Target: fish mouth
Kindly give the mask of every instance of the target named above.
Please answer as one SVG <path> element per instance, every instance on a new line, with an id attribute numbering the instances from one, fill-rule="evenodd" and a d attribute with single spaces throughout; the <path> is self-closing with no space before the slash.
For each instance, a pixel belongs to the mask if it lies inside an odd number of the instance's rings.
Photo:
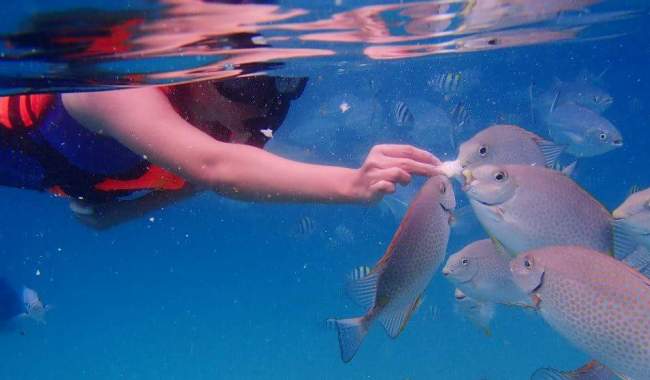
<path id="1" fill-rule="evenodd" d="M 621 139 L 617 139 L 612 141 L 612 145 L 618 147 L 622 147 L 623 145 L 623 140 Z"/>

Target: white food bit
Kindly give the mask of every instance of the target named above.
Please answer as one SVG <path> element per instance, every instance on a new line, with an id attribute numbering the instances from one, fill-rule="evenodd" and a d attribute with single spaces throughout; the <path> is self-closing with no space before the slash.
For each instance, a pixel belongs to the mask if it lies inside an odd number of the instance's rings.
<path id="1" fill-rule="evenodd" d="M 251 38 L 251 40 L 252 42 L 257 45 L 265 45 L 267 44 L 267 40 L 262 36 L 255 36 Z"/>
<path id="2" fill-rule="evenodd" d="M 342 102 L 339 107 L 342 113 L 344 113 L 348 111 L 351 107 L 347 102 Z"/>
<path id="3" fill-rule="evenodd" d="M 40 276 L 41 274 L 40 270 L 38 269 L 37 269 L 35 274 L 37 275 L 35 276 Z"/>
<path id="4" fill-rule="evenodd" d="M 448 177 L 450 178 L 461 175 L 462 167 L 457 160 L 454 161 L 446 161 L 442 163 L 439 167 L 439 170 Z"/>
<path id="5" fill-rule="evenodd" d="M 155 222 L 155 217 L 150 217 L 149 220 L 151 223 Z"/>
<path id="6" fill-rule="evenodd" d="M 269 128 L 265 129 L 261 129 L 260 131 L 265 137 L 269 138 L 273 138 L 273 130 Z"/>

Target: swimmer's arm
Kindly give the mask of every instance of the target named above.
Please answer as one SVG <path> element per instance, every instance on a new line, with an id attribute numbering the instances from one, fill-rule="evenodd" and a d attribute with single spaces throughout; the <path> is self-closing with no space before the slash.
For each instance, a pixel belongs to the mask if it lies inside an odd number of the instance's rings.
<path id="1" fill-rule="evenodd" d="M 258 148 L 245 145 L 219 142 L 188 123 L 177 114 L 163 94 L 155 88 L 89 93 L 65 94 L 63 98 L 64 104 L 69 113 L 83 125 L 92 130 L 112 136 L 136 153 L 144 155 L 152 162 L 176 173 L 195 185 L 212 189 L 227 196 L 250 200 L 356 202 L 372 201 L 394 191 L 396 183 L 408 184 L 412 174 L 429 175 L 436 174 L 439 161 L 429 153 L 409 146 L 399 145 L 380 145 L 373 148 L 362 167 L 358 169 L 309 164 L 288 160 Z"/>

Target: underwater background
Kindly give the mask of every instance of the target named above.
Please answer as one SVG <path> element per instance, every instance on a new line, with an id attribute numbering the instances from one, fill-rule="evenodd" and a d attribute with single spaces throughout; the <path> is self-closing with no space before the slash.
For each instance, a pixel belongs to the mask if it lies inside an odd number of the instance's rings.
<path id="1" fill-rule="evenodd" d="M 1 188 L 0 276 L 36 289 L 43 300 L 53 306 L 44 325 L 28 322 L 0 334 L 0 379 L 22 380 L 33 379 L 407 379 L 527 379 L 537 367 L 574 368 L 589 360 L 530 311 L 498 306 L 489 336 L 454 311 L 453 286 L 437 273 L 425 294 L 424 302 L 399 339 L 388 339 L 379 327 L 373 328 L 354 361 L 344 365 L 339 358 L 336 331 L 327 324 L 328 318 L 359 315 L 362 311 L 342 292 L 346 275 L 355 267 L 372 264 L 383 254 L 400 220 L 383 204 L 366 206 L 239 203 L 209 192 L 110 230 L 96 232 L 78 223 L 63 200 L 33 192 Z M 443 160 L 455 158 L 455 145 L 493 123 L 512 123 L 548 136 L 531 114 L 530 89 L 550 87 L 554 80 L 571 81 L 587 72 L 598 75 L 614 102 L 604 115 L 623 133 L 625 146 L 600 156 L 581 159 L 573 178 L 611 210 L 624 200 L 632 186 L 648 187 L 650 100 L 650 47 L 645 32 L 650 19 L 646 2 L 602 3 L 602 9 L 635 10 L 634 16 L 590 27 L 600 33 L 595 38 L 473 52 L 463 52 L 393 60 L 374 60 L 360 53 L 363 43 L 335 46 L 336 55 L 288 61 L 270 73 L 310 77 L 307 88 L 266 148 L 288 158 L 357 167 L 371 146 L 378 143 L 410 143 L 431 151 Z M 449 100 L 435 88 L 435 76 L 456 71 L 473 80 L 459 96 Z M 405 102 L 426 127 L 422 134 L 403 133 L 392 118 L 395 102 Z M 452 231 L 448 254 L 486 235 L 473 221 Z M 305 8 L 316 18 L 339 11 L 331 2 L 279 2 L 282 9 Z M 445 113 L 458 104 L 460 98 L 470 117 L 462 131 L 442 126 Z M 45 8 L 34 0 L 4 13 L 4 20 L 17 20 Z M 0 66 L 5 86 L 20 68 L 9 59 Z M 423 183 L 420 179 L 397 193 L 407 199 Z M 113 9 L 150 5 L 114 2 Z M 19 21 L 1 27 L 4 34 L 19 26 Z M 352 1 L 342 6 L 352 8 L 371 4 Z M 468 202 L 457 188 L 460 208 Z M 338 109 L 343 102 L 351 107 L 345 113 Z"/>

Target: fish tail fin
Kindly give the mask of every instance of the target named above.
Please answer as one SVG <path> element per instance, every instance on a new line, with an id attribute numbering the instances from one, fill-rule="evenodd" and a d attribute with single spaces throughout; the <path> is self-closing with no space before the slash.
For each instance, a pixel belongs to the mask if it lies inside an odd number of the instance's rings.
<path id="1" fill-rule="evenodd" d="M 343 362 L 347 363 L 352 360 L 352 359 L 358 350 L 367 334 L 369 326 L 369 320 L 365 316 L 353 318 L 336 320 L 335 322 L 337 327 L 341 358 Z"/>

